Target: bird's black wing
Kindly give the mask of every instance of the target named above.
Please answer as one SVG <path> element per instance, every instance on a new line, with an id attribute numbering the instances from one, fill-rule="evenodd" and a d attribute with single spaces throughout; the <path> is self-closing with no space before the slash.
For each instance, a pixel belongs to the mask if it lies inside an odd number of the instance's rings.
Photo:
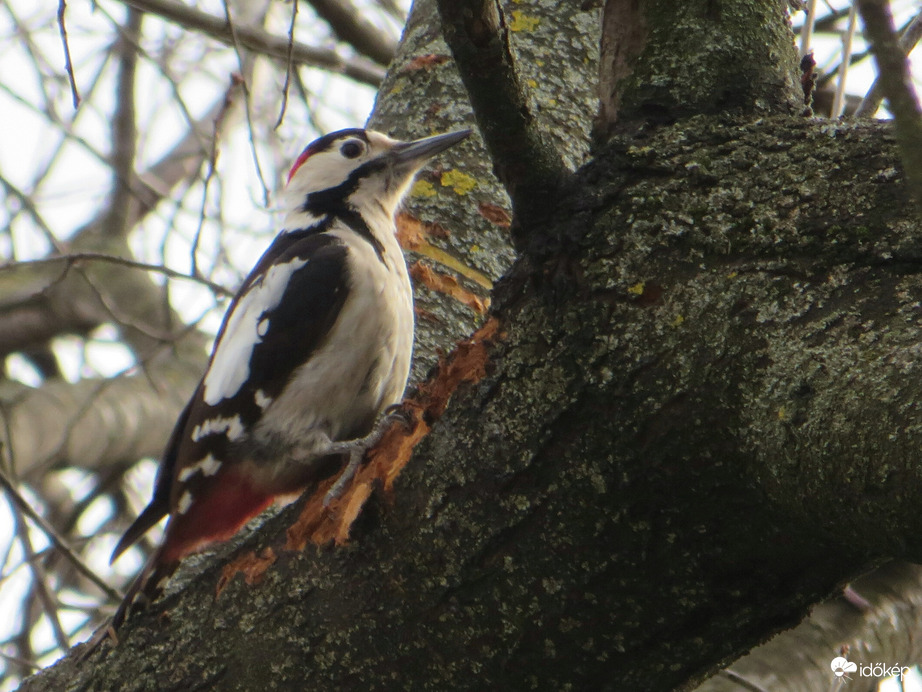
<path id="1" fill-rule="evenodd" d="M 205 376 L 177 422 L 163 454 L 151 502 L 124 534 L 113 552 L 113 560 L 171 510 L 171 499 L 178 497 L 177 486 L 193 476 L 196 468 L 206 476 L 214 465 L 226 461 L 232 443 L 244 437 L 261 416 L 264 402 L 280 394 L 293 373 L 321 344 L 335 322 L 348 295 L 347 249 L 338 238 L 323 232 L 329 225 L 325 223 L 308 229 L 286 232 L 274 241 L 251 272 L 227 309 Z"/>

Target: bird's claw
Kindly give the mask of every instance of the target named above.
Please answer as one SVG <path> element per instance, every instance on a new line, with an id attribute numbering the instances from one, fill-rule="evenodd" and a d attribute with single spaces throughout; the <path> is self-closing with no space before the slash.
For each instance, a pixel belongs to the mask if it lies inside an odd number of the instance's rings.
<path id="1" fill-rule="evenodd" d="M 349 441 L 332 443 L 330 453 L 349 453 L 349 461 L 343 471 L 325 496 L 323 502 L 323 506 L 327 507 L 336 499 L 341 496 L 347 484 L 351 481 L 361 464 L 366 452 L 378 443 L 393 423 L 399 422 L 409 429 L 411 422 L 410 414 L 398 403 L 387 408 L 384 413 L 378 420 L 370 433 L 364 437 Z"/>

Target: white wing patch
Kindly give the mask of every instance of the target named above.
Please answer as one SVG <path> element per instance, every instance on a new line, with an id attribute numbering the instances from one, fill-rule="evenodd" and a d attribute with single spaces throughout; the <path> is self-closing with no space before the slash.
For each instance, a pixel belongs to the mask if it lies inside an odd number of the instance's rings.
<path id="1" fill-rule="evenodd" d="M 187 489 L 180 498 L 177 504 L 177 510 L 178 514 L 184 514 L 188 511 L 191 506 L 193 502 L 193 498 L 191 494 Z"/>
<path id="2" fill-rule="evenodd" d="M 198 442 L 204 437 L 214 434 L 226 434 L 227 438 L 232 442 L 237 440 L 244 436 L 245 431 L 239 415 L 235 415 L 231 417 L 217 417 L 205 420 L 202 424 L 194 426 L 191 436 L 192 442 Z"/>
<path id="3" fill-rule="evenodd" d="M 204 380 L 204 401 L 213 406 L 225 399 L 235 396 L 249 377 L 249 365 L 254 347 L 260 343 L 268 325 L 260 328 L 264 313 L 278 306 L 292 275 L 307 264 L 308 259 L 294 259 L 289 262 L 272 266 L 261 279 L 254 283 L 238 301 L 227 322 L 227 326 L 216 348 L 212 362 Z"/>
<path id="4" fill-rule="evenodd" d="M 264 410 L 272 403 L 273 399 L 267 396 L 261 388 L 254 393 L 254 400 L 257 406 L 262 410 Z"/>
<path id="5" fill-rule="evenodd" d="M 177 476 L 178 481 L 185 482 L 196 473 L 200 472 L 205 476 L 211 476 L 217 473 L 220 468 L 222 463 L 209 453 L 207 456 L 198 462 L 183 469 Z"/>

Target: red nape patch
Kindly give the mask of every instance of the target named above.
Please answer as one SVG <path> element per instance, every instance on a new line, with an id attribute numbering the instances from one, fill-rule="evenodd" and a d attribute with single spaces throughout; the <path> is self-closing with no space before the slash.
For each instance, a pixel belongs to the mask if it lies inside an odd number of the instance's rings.
<path id="1" fill-rule="evenodd" d="M 162 559 L 167 562 L 176 561 L 212 543 L 228 540 L 242 528 L 244 524 L 267 508 L 275 500 L 275 494 L 253 487 L 252 482 L 233 473 L 216 476 L 215 483 L 196 498 L 185 514 L 173 514 L 167 526 Z"/>

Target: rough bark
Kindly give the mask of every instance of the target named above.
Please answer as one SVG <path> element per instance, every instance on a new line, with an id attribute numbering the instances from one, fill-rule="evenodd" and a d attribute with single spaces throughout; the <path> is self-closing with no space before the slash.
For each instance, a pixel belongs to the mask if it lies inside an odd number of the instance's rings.
<path id="1" fill-rule="evenodd" d="M 797 58 L 787 25 L 785 3 L 768 0 L 693 0 L 677 3 L 666 0 L 606 0 L 600 68 L 600 109 L 594 133 L 600 142 L 617 129 L 625 130 L 654 122 L 668 122 L 695 114 L 738 113 L 795 113 L 802 109 L 797 80 Z"/>
<path id="2" fill-rule="evenodd" d="M 413 277 L 418 319 L 412 381 L 418 382 L 456 341 L 468 335 L 482 322 L 493 284 L 510 266 L 514 257 L 509 235 L 511 216 L 508 197 L 492 171 L 491 163 L 478 134 L 462 147 L 454 148 L 419 177 L 398 225 Z M 598 68 L 599 10 L 590 6 L 546 0 L 532 0 L 508 4 L 513 47 L 523 79 L 540 108 L 536 119 L 567 164 L 575 169 L 589 157 L 589 133 L 597 102 L 596 77 Z M 369 126 L 405 139 L 476 124 L 466 93 L 451 54 L 441 35 L 435 0 L 418 0 L 413 6 L 398 52 L 379 93 Z"/>
<path id="3" fill-rule="evenodd" d="M 922 551 L 915 501 L 920 487 L 916 333 L 922 289 L 916 269 L 921 251 L 887 128 L 839 126 L 778 117 L 753 123 L 701 117 L 664 130 L 640 146 L 618 141 L 581 175 L 582 191 L 547 229 L 569 238 L 570 256 L 556 263 L 520 262 L 499 288 L 496 329 L 466 364 L 472 382 L 462 387 L 395 483 L 393 494 L 372 499 L 353 526 L 351 543 L 336 550 L 285 550 L 286 532 L 300 509 L 292 507 L 244 543 L 248 580 L 233 576 L 216 600 L 219 565 L 211 561 L 192 581 L 125 626 L 122 645 L 79 666 L 71 658 L 27 683 L 24 689 L 137 689 L 342 687 L 433 689 L 452 687 L 667 689 L 692 685 L 779 629 L 796 624 L 810 606 L 883 557 L 918 557 Z"/>
<path id="4" fill-rule="evenodd" d="M 28 682 L 23 689 L 393 689 L 537 688 L 666 689 L 691 687 L 779 629 L 796 625 L 811 605 L 887 558 L 919 559 L 918 414 L 919 234 L 900 177 L 892 138 L 885 127 L 833 125 L 790 118 L 750 120 L 708 116 L 613 140 L 560 201 L 560 214 L 529 230 L 557 240 L 553 253 L 523 256 L 494 291 L 496 320 L 455 360 L 463 385 L 401 473 L 406 449 L 381 462 L 387 491 L 349 497 L 319 520 L 315 494 L 214 556 L 192 559 L 167 597 L 126 625 L 120 647 L 81 663 L 72 657 Z M 428 236 L 424 255 L 460 273 L 462 287 L 492 285 L 472 280 L 471 266 L 492 280 L 504 267 L 501 225 L 490 221 L 485 254 L 465 224 Z M 442 47 L 397 62 L 384 92 L 429 88 L 430 70 L 451 70 Z M 423 335 L 442 345 L 471 330 L 479 311 L 444 300 Z M 411 22 L 407 40 L 435 41 L 430 25 Z M 434 199 L 457 201 L 438 187 Z M 475 218 L 476 198 L 462 213 Z M 439 174 L 427 182 L 450 188 Z M 437 111 L 453 107 L 436 97 Z"/>

